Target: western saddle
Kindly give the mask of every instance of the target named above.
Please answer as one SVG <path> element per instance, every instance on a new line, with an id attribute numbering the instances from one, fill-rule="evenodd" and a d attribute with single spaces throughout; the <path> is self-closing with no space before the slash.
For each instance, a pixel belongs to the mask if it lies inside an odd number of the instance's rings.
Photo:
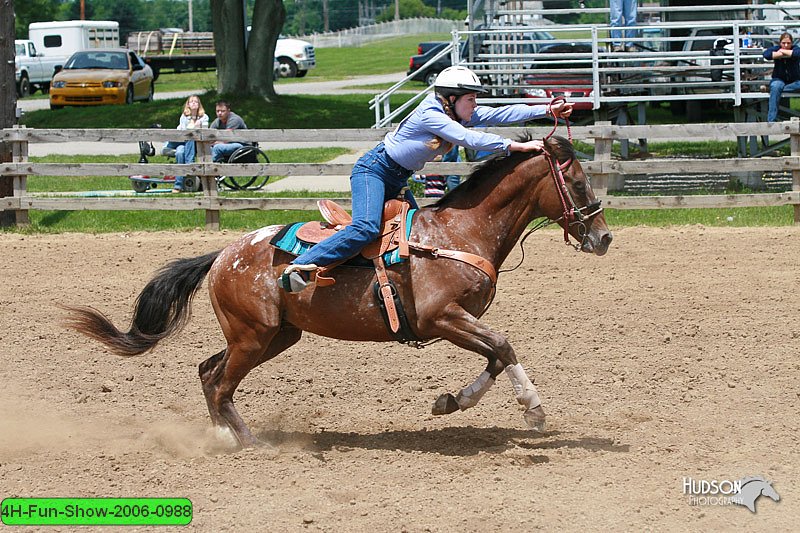
<path id="1" fill-rule="evenodd" d="M 385 253 L 399 248 L 399 257 L 408 258 L 412 250 L 417 253 L 424 254 L 437 258 L 443 257 L 467 263 L 485 273 L 495 286 L 497 277 L 495 269 L 489 261 L 477 255 L 460 251 L 443 249 L 409 241 L 407 223 L 410 206 L 408 201 L 399 198 L 385 201 L 381 227 L 378 238 L 361 251 L 361 255 L 374 263 L 379 289 L 379 295 L 385 307 L 388 318 L 389 327 L 393 334 L 398 334 L 401 326 L 401 320 L 395 305 L 396 292 L 388 277 L 383 257 Z M 299 240 L 316 244 L 352 223 L 352 217 L 346 210 L 332 200 L 324 199 L 318 201 L 319 210 L 326 222 L 315 221 L 306 223 L 298 229 L 296 235 Z M 329 273 L 344 261 L 321 267 L 314 273 L 317 285 L 321 287 L 333 285 L 335 281 Z"/>

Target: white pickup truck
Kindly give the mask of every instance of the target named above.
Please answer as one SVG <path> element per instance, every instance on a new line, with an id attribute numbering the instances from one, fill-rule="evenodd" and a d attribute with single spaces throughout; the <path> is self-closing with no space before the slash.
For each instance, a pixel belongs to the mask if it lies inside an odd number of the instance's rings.
<path id="1" fill-rule="evenodd" d="M 15 40 L 15 78 L 18 95 L 21 98 L 29 95 L 38 89 L 44 92 L 48 91 L 50 82 L 55 72 L 56 67 L 63 65 L 67 57 L 52 57 L 40 55 L 37 51 L 33 42 L 29 40 Z"/>

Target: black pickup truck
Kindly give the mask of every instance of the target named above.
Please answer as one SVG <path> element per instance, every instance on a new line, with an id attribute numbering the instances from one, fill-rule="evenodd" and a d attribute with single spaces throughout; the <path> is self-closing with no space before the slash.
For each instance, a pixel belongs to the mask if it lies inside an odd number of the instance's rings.
<path id="1" fill-rule="evenodd" d="M 440 72 L 451 65 L 451 56 L 449 53 L 440 58 L 434 63 L 423 69 L 421 67 L 436 55 L 450 43 L 448 42 L 426 42 L 418 44 L 418 54 L 411 57 L 409 63 L 408 75 L 414 74 L 412 79 L 416 81 L 422 81 L 428 85 L 432 85 Z M 466 53 L 467 47 L 462 46 L 462 58 Z"/>

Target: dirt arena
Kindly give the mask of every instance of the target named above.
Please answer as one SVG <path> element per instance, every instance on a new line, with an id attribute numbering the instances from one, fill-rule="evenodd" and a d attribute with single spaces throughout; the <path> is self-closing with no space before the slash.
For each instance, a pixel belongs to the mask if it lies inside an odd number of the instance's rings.
<path id="1" fill-rule="evenodd" d="M 227 452 L 211 431 L 196 366 L 224 345 L 204 287 L 195 300 L 193 320 L 183 332 L 142 357 L 124 359 L 57 325 L 61 312 L 53 304 L 88 304 L 104 311 L 120 326 L 127 326 L 135 296 L 156 269 L 171 258 L 199 255 L 222 247 L 237 236 L 231 232 L 40 236 L 0 235 L 3 287 L 0 296 L 0 497 L 189 497 L 194 505 L 193 531 L 350 531 L 713 530 L 790 531 L 800 521 L 800 423 L 800 228 L 719 229 L 696 226 L 667 229 L 631 228 L 617 230 L 610 252 L 602 258 L 576 253 L 562 245 L 557 230 L 531 236 L 522 268 L 501 276 L 497 299 L 483 321 L 505 334 L 538 386 L 549 418 L 546 434 L 529 433 L 505 375 L 476 408 L 444 417 L 431 417 L 430 406 L 439 393 L 459 391 L 483 370 L 484 359 L 442 342 L 420 351 L 395 344 L 343 343 L 309 335 L 282 356 L 257 368 L 242 384 L 235 399 L 241 413 L 257 435 L 274 447 Z M 765 476 L 781 496 L 779 503 L 761 496 L 755 515 L 742 506 L 690 505 L 682 480 L 736 480 L 753 475 Z"/>

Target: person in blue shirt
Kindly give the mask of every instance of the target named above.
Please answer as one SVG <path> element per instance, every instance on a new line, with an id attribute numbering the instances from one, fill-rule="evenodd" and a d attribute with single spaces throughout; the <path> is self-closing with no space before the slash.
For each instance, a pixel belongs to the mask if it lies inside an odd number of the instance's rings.
<path id="1" fill-rule="evenodd" d="M 784 91 L 800 91 L 800 47 L 794 46 L 792 36 L 788 33 L 782 33 L 779 40 L 779 44 L 766 49 L 762 55 L 765 59 L 774 61 L 774 67 L 769 88 L 768 122 L 775 122 L 778 117 L 778 109 L 781 96 Z"/>
<path id="2" fill-rule="evenodd" d="M 549 115 L 567 118 L 572 112 L 573 104 L 561 101 L 553 105 L 511 105 L 495 108 L 476 105 L 477 94 L 487 92 L 474 72 L 464 66 L 452 66 L 443 70 L 436 79 L 433 94 L 428 95 L 413 112 L 409 115 L 373 149 L 361 157 L 354 166 L 351 176 L 352 210 L 352 223 L 293 260 L 279 279 L 279 286 L 289 293 L 303 290 L 309 282 L 310 274 L 318 268 L 348 259 L 378 237 L 384 202 L 398 196 L 410 176 L 436 157 L 449 153 L 455 144 L 471 149 L 505 153 L 539 151 L 544 147 L 541 140 L 519 142 L 487 132 L 469 129 L 475 126 L 488 126 L 523 122 Z M 410 192 L 406 189 L 405 197 L 413 207 L 418 206 Z"/>

